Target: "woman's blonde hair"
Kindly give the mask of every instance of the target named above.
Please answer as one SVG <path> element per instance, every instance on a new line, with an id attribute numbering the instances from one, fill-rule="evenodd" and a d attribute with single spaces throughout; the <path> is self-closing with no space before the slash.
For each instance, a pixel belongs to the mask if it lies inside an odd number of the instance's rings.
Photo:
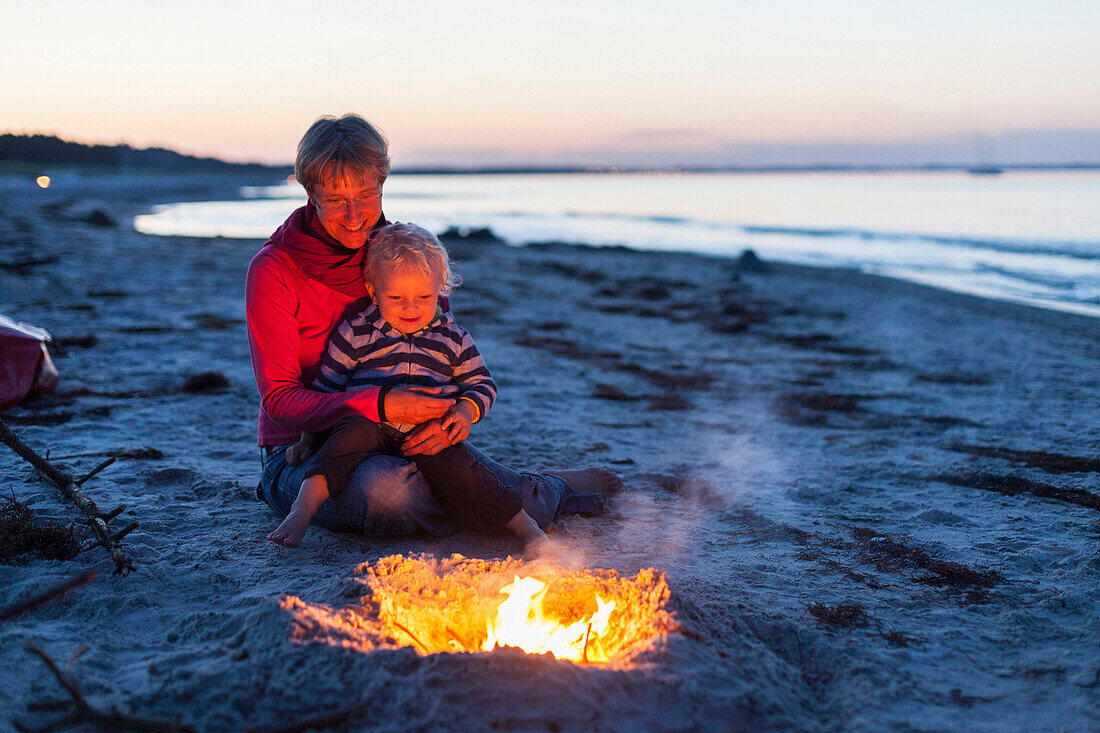
<path id="1" fill-rule="evenodd" d="M 388 153 L 388 143 L 383 133 L 367 120 L 357 114 L 349 113 L 339 118 L 329 115 L 318 118 L 307 131 L 299 143 L 295 165 L 295 177 L 310 196 L 322 179 L 345 178 L 382 185 L 390 173 L 390 163 Z"/>
<path id="2" fill-rule="evenodd" d="M 439 295 L 448 295 L 461 282 L 461 278 L 451 270 L 449 256 L 445 248 L 434 234 L 423 228 L 413 224 L 397 222 L 377 229 L 369 237 L 363 264 L 363 278 L 370 284 L 380 272 L 394 269 L 411 268 L 429 277 L 436 275 L 439 279 Z"/>

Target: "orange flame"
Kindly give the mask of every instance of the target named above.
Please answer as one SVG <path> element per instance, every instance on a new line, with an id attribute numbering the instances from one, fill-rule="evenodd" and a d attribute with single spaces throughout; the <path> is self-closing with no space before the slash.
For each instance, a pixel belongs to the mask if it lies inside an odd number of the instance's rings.
<path id="1" fill-rule="evenodd" d="M 611 614 L 616 605 L 614 601 L 605 601 L 598 595 L 594 595 L 598 612 L 566 626 L 544 615 L 543 604 L 548 584 L 533 577 L 514 577 L 513 582 L 499 591 L 509 597 L 498 606 L 495 619 L 487 623 L 487 638 L 481 649 L 491 651 L 498 646 L 516 647 L 528 653 L 550 653 L 558 659 L 592 662 L 606 662 L 608 657 L 599 640 L 607 632 Z"/>
<path id="2" fill-rule="evenodd" d="M 540 578 L 523 576 L 527 566 L 520 560 L 484 561 L 455 555 L 444 560 L 428 556 L 403 557 L 397 554 L 362 567 L 371 592 L 363 601 L 375 610 L 383 633 L 401 644 L 412 645 L 422 654 L 445 652 L 482 652 L 501 647 L 515 647 L 530 654 L 551 654 L 558 659 L 586 663 L 627 664 L 629 657 L 680 626 L 666 606 L 670 594 L 664 574 L 651 568 L 625 578 L 613 570 L 540 567 Z"/>

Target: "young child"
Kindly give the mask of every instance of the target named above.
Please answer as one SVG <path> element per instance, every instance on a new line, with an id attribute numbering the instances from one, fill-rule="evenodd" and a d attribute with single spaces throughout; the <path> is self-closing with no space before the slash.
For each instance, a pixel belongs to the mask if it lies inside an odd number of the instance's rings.
<path id="1" fill-rule="evenodd" d="M 451 271 L 447 252 L 433 234 L 415 225 L 399 223 L 381 228 L 372 236 L 364 263 L 364 279 L 371 302 L 363 312 L 341 323 L 330 339 L 314 389 L 330 393 L 379 386 L 384 389 L 379 399 L 380 424 L 360 417 L 343 418 L 308 462 L 303 483 L 287 517 L 267 538 L 286 547 L 297 547 L 321 502 L 342 492 L 352 471 L 366 458 L 380 454 L 395 455 L 416 463 L 437 502 L 461 527 L 485 533 L 506 527 L 519 538 L 530 556 L 550 549 L 549 541 L 537 524 L 523 509 L 519 494 L 507 488 L 471 454 L 464 443 L 472 424 L 482 419 L 496 398 L 496 386 L 470 335 L 437 306 L 439 295 L 447 295 L 459 280 Z M 382 409 L 385 390 L 396 385 L 450 386 L 457 398 L 441 424 L 453 445 L 435 454 L 406 456 L 400 450 L 408 432 L 417 426 L 387 422 Z M 287 451 L 287 463 L 298 464 L 316 450 L 324 434 L 307 433 Z"/>

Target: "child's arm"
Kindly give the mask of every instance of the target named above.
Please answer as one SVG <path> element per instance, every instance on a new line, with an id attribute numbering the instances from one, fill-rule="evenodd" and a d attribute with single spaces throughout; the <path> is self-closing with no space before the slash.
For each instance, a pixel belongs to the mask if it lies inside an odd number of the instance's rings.
<path id="1" fill-rule="evenodd" d="M 453 381 L 460 389 L 456 404 L 450 408 L 444 417 L 441 424 L 452 445 L 459 443 L 468 437 L 472 424 L 482 419 L 494 402 L 497 392 L 495 383 L 470 334 L 461 328 L 462 336 L 458 354 L 453 361 Z"/>
<path id="2" fill-rule="evenodd" d="M 469 333 L 463 330 L 460 351 L 453 365 L 453 382 L 460 387 L 458 403 L 448 411 L 448 417 L 458 408 L 463 406 L 462 413 L 468 416 L 471 424 L 482 420 L 495 401 L 497 393 L 497 387 L 477 347 Z"/>
<path id="3" fill-rule="evenodd" d="M 461 399 L 444 414 L 441 425 L 444 431 L 448 436 L 451 445 L 455 445 L 468 437 L 472 425 L 477 419 L 477 408 L 472 402 L 466 399 Z"/>

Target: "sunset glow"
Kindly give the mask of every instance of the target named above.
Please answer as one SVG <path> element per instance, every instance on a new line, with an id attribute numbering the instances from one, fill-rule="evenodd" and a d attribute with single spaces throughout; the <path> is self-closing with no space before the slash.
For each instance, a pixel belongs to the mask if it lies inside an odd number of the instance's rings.
<path id="1" fill-rule="evenodd" d="M 1095 3 L 1067 0 L 1048 3 L 927 2 L 916 4 L 827 1 L 735 4 L 698 0 L 668 4 L 571 3 L 544 5 L 479 2 L 459 6 L 432 1 L 365 4 L 334 0 L 321 11 L 282 1 L 256 6 L 200 2 L 171 6 L 106 2 L 93 7 L 68 0 L 49 0 L 5 9 L 4 82 L 0 97 L 5 132 L 48 132 L 83 141 L 164 146 L 190 153 L 269 162 L 289 163 L 300 134 L 318 114 L 359 111 L 391 135 L 397 165 L 583 162 L 592 158 L 631 164 L 663 151 L 689 160 L 735 157 L 734 146 L 763 143 L 883 142 L 1012 130 L 1100 128 L 1100 71 L 1093 45 L 1100 14 Z"/>

